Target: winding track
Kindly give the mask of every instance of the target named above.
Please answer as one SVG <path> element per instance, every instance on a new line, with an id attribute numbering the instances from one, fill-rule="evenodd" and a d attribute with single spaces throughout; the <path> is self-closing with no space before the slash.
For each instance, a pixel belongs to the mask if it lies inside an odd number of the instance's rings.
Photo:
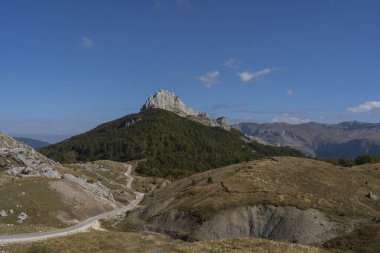
<path id="1" fill-rule="evenodd" d="M 21 242 L 27 242 L 41 240 L 58 237 L 61 237 L 87 231 L 94 226 L 95 226 L 98 221 L 105 218 L 114 217 L 125 212 L 135 209 L 138 205 L 143 199 L 144 193 L 132 191 L 131 186 L 134 179 L 131 175 L 132 167 L 133 166 L 129 165 L 125 176 L 129 178 L 126 187 L 130 190 L 135 194 L 135 199 L 128 204 L 127 206 L 117 209 L 92 217 L 73 226 L 68 228 L 57 230 L 45 232 L 39 232 L 33 233 L 12 235 L 6 236 L 0 236 L 0 244 L 16 243 Z"/>

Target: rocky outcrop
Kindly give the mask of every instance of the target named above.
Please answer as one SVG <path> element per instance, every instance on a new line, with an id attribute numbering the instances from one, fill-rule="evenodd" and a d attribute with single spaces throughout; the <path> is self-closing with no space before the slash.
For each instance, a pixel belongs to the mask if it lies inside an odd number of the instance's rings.
<path id="1" fill-rule="evenodd" d="M 195 110 L 189 107 L 177 96 L 174 93 L 164 89 L 160 89 L 159 91 L 154 94 L 150 96 L 143 106 L 142 105 L 141 111 L 143 111 L 151 108 L 162 109 L 176 113 L 180 116 L 185 117 L 197 122 L 208 126 L 217 127 L 221 127 L 227 130 L 231 129 L 230 128 L 227 120 L 224 116 L 217 119 L 214 119 L 206 113 L 202 113 Z"/>
<path id="2" fill-rule="evenodd" d="M 77 177 L 71 174 L 64 174 L 62 177 L 63 180 L 74 183 L 80 185 L 83 189 L 97 200 L 100 202 L 113 208 L 117 208 L 118 206 L 117 202 L 114 199 L 113 192 L 101 183 L 99 182 L 89 183 L 87 178 Z"/>
<path id="3" fill-rule="evenodd" d="M 370 191 L 370 193 L 369 191 L 367 195 L 366 195 L 369 199 L 373 200 L 377 200 L 378 198 L 374 193 Z"/>
<path id="4" fill-rule="evenodd" d="M 42 176 L 52 178 L 59 178 L 60 174 L 58 173 L 57 169 L 59 165 L 53 161 L 47 158 L 41 154 L 25 144 L 14 139 L 0 132 L 0 155 L 1 167 L 7 169 L 7 172 L 12 175 L 29 176 Z"/>
<path id="5" fill-rule="evenodd" d="M 151 108 L 157 108 L 167 110 L 175 113 L 181 116 L 196 116 L 200 114 L 200 113 L 196 111 L 191 108 L 187 107 L 181 99 L 173 93 L 169 91 L 164 89 L 160 89 L 158 92 L 150 96 L 141 109 L 141 110 L 145 110 Z"/>
<path id="6" fill-rule="evenodd" d="M 0 213 L 0 217 L 6 217 L 13 214 L 14 212 L 14 210 L 12 209 L 8 210 L 1 210 Z"/>
<path id="7" fill-rule="evenodd" d="M 19 214 L 18 218 L 17 223 L 21 223 L 20 224 L 24 222 L 25 220 L 29 218 L 29 216 L 24 212 L 23 212 Z"/>

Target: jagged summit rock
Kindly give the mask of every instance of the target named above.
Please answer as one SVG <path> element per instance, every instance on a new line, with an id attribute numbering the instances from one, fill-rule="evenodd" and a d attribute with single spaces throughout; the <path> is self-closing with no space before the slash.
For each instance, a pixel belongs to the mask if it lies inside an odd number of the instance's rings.
<path id="1" fill-rule="evenodd" d="M 0 133 L 0 168 L 5 168 L 9 174 L 25 176 L 43 176 L 51 178 L 56 178 L 61 177 L 57 170 L 59 165 L 46 157 L 27 145 L 14 139 L 11 137 L 1 132 Z"/>
<path id="2" fill-rule="evenodd" d="M 150 96 L 141 109 L 142 111 L 151 108 L 155 108 L 167 110 L 175 113 L 181 116 L 198 116 L 200 113 L 186 106 L 184 102 L 177 96 L 172 92 L 168 90 L 164 89 L 160 89 L 159 91 L 154 94 Z"/>
<path id="3" fill-rule="evenodd" d="M 185 117 L 202 124 L 214 127 L 221 127 L 227 130 L 230 129 L 227 118 L 223 117 L 217 118 L 219 119 L 214 119 L 206 113 L 199 112 L 189 107 L 177 96 L 172 92 L 168 90 L 164 89 L 160 89 L 159 91 L 149 97 L 143 106 L 142 105 L 141 111 L 143 111 L 152 108 L 162 109 L 173 112 L 180 116 Z"/>

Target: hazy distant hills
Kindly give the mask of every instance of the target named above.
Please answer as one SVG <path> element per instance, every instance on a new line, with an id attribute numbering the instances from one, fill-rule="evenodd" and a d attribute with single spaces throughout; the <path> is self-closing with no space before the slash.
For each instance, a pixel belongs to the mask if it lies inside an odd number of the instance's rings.
<path id="1" fill-rule="evenodd" d="M 361 154 L 380 154 L 380 123 L 368 123 L 353 121 L 330 125 L 311 122 L 297 125 L 284 123 L 266 123 L 262 124 L 254 123 L 240 123 L 234 126 L 248 136 L 261 142 L 277 146 L 287 146 L 295 148 L 307 154 L 323 158 L 331 158 L 344 157 L 353 158 Z"/>
<path id="2" fill-rule="evenodd" d="M 14 139 L 15 139 L 22 142 L 35 149 L 39 149 L 46 146 L 50 145 L 50 143 L 34 139 L 30 138 L 18 137 L 14 137 Z"/>

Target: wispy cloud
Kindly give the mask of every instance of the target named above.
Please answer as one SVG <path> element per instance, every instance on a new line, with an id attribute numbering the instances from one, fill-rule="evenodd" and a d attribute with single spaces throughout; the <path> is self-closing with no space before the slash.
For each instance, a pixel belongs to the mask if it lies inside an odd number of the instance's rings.
<path id="1" fill-rule="evenodd" d="M 293 96 L 293 90 L 289 89 L 287 91 L 287 95 L 289 96 Z"/>
<path id="2" fill-rule="evenodd" d="M 247 82 L 252 81 L 257 79 L 258 77 L 267 75 L 276 69 L 272 68 L 266 68 L 258 71 L 249 71 L 237 72 L 237 74 L 242 82 Z"/>
<path id="3" fill-rule="evenodd" d="M 307 118 L 300 118 L 292 116 L 286 113 L 285 113 L 280 116 L 272 118 L 272 122 L 282 122 L 290 124 L 296 124 L 307 123 L 311 121 Z"/>
<path id="4" fill-rule="evenodd" d="M 90 38 L 86 36 L 83 36 L 81 37 L 82 41 L 82 46 L 87 49 L 89 49 L 93 47 L 93 42 L 91 38 L 90 40 Z"/>
<path id="5" fill-rule="evenodd" d="M 370 101 L 363 103 L 356 107 L 351 107 L 347 109 L 349 112 L 356 113 L 360 113 L 369 112 L 375 109 L 380 109 L 380 101 Z"/>
<path id="6" fill-rule="evenodd" d="M 241 61 L 239 59 L 235 58 L 231 58 L 229 59 L 223 63 L 223 66 L 229 68 L 234 69 L 238 68 L 241 63 Z"/>
<path id="7" fill-rule="evenodd" d="M 176 0 L 176 4 L 182 7 L 187 8 L 193 8 L 193 6 L 190 0 Z"/>
<path id="8" fill-rule="evenodd" d="M 209 88 L 213 85 L 217 83 L 218 80 L 217 80 L 220 75 L 220 72 L 217 70 L 208 72 L 205 74 L 197 77 L 197 79 L 204 83 L 207 88 Z"/>

